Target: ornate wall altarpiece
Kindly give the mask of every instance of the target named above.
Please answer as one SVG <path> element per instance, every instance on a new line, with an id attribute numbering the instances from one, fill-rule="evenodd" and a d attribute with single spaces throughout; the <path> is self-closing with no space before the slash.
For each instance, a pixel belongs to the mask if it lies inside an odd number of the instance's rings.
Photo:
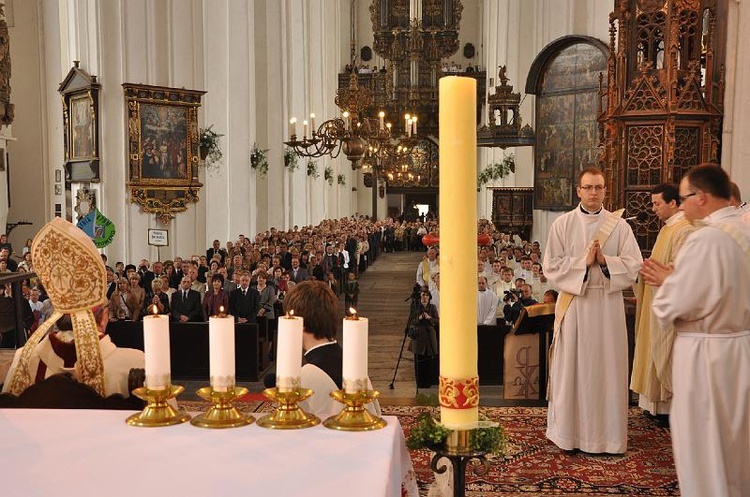
<path id="1" fill-rule="evenodd" d="M 188 204 L 199 200 L 198 193 L 201 186 L 198 177 L 198 166 L 200 161 L 197 113 L 204 91 L 171 88 L 125 83 L 123 87 L 128 111 L 128 155 L 130 174 L 129 189 L 131 202 L 139 204 L 144 212 L 155 214 L 158 221 L 166 224 L 174 218 L 176 213 L 187 211 Z"/>
<path id="2" fill-rule="evenodd" d="M 90 75 L 80 67 L 79 61 L 74 61 L 74 65 L 60 84 L 58 90 L 62 97 L 63 106 L 65 171 L 67 183 L 74 182 L 99 182 L 100 176 L 99 97 L 101 86 L 97 81 L 97 77 Z"/>
<path id="3" fill-rule="evenodd" d="M 722 0 L 617 0 L 610 16 L 610 37 L 607 64 L 607 76 L 600 84 L 598 108 L 599 112 L 601 154 L 598 160 L 605 173 L 611 207 L 625 207 L 629 217 L 643 211 L 649 216 L 646 222 L 636 224 L 633 229 L 641 247 L 648 254 L 661 227 L 659 220 L 651 211 L 650 189 L 663 182 L 678 182 L 692 166 L 705 162 L 719 162 L 721 130 L 723 116 L 724 66 L 726 31 L 726 3 Z"/>

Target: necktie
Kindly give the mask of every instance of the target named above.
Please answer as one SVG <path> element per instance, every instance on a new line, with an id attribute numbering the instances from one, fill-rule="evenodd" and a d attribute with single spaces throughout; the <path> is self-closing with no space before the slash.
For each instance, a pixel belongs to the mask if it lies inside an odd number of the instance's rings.
<path id="1" fill-rule="evenodd" d="M 187 292 L 185 291 L 183 291 L 183 300 L 186 300 L 187 294 Z"/>

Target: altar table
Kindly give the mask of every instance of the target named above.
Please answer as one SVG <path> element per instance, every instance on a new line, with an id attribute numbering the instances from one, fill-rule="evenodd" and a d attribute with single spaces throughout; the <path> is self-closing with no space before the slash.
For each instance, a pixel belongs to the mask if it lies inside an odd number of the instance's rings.
<path id="1" fill-rule="evenodd" d="M 321 425 L 303 430 L 271 430 L 252 425 L 240 428 L 220 430 L 196 428 L 188 423 L 164 428 L 140 428 L 126 425 L 127 411 L 21 409 L 0 409 L 0 453 L 2 457 L 2 495 L 23 497 L 102 496 L 114 497 L 149 496 L 315 496 L 400 497 L 403 480 L 410 495 L 418 495 L 412 466 L 397 417 L 385 417 L 389 425 L 379 431 L 353 433 L 330 430 Z"/>

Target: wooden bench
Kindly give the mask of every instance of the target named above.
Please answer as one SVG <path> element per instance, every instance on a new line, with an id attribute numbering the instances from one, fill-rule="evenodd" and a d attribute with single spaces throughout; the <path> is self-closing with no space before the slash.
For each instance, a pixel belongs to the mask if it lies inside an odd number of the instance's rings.
<path id="1" fill-rule="evenodd" d="M 170 327 L 170 341 L 171 373 L 173 378 L 192 380 L 209 380 L 209 346 L 208 323 L 181 323 L 171 322 Z M 259 377 L 258 346 L 259 341 L 257 324 L 235 324 L 235 349 L 236 381 L 257 382 Z M 144 350 L 143 329 L 143 322 L 117 321 L 108 324 L 107 331 L 116 346 Z"/>

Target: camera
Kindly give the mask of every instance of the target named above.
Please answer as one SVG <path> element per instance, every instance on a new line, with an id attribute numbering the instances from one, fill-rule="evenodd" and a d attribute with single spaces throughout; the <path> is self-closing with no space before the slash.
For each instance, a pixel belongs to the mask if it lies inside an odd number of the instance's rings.
<path id="1" fill-rule="evenodd" d="M 521 294 L 521 291 L 517 289 L 510 289 L 512 290 L 505 291 L 504 294 L 503 301 L 506 302 L 511 300 L 515 300 L 520 298 Z"/>

